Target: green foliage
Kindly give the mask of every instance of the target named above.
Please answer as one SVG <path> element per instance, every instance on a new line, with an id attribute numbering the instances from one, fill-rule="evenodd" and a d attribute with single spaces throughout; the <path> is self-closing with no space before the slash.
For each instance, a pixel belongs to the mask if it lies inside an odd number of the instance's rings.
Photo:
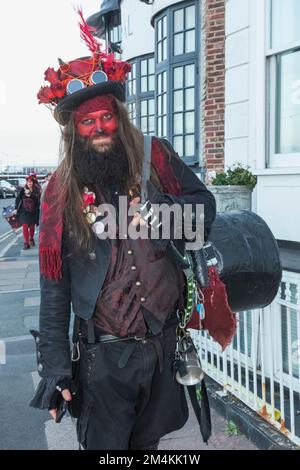
<path id="1" fill-rule="evenodd" d="M 254 188 L 257 182 L 257 177 L 253 175 L 249 169 L 249 167 L 244 167 L 242 164 L 238 163 L 237 164 L 229 168 L 226 173 L 221 173 L 217 174 L 215 178 L 212 181 L 212 185 L 216 186 L 225 185 L 239 185 L 246 186 L 252 189 Z"/>
<path id="2" fill-rule="evenodd" d="M 238 436 L 240 433 L 239 429 L 233 421 L 228 421 L 226 425 L 226 430 L 227 434 L 231 437 L 236 436 Z"/>

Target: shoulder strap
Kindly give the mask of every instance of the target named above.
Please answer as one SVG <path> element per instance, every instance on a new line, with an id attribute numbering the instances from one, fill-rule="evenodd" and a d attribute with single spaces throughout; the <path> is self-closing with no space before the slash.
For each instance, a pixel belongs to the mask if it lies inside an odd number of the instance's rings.
<path id="1" fill-rule="evenodd" d="M 145 135 L 144 133 L 144 156 L 142 174 L 141 195 L 141 201 L 142 203 L 146 201 L 147 199 L 147 182 L 150 178 L 151 163 L 152 137 L 153 136 Z"/>

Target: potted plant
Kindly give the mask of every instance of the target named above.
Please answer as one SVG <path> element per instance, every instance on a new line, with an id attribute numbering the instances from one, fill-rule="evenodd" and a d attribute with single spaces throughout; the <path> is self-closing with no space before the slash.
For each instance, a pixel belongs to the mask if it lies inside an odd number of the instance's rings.
<path id="1" fill-rule="evenodd" d="M 213 193 L 216 199 L 218 213 L 236 209 L 251 210 L 251 204 L 252 192 L 257 182 L 257 178 L 251 172 L 248 167 L 244 166 L 240 163 L 236 163 L 224 173 L 210 174 L 211 182 L 209 186 L 210 191 Z"/>

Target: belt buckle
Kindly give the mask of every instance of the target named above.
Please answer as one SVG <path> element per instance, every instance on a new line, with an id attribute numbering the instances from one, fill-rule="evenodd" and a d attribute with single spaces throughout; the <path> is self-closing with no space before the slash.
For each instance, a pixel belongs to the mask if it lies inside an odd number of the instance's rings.
<path id="1" fill-rule="evenodd" d="M 144 345 L 147 341 L 147 340 L 145 336 L 142 337 L 134 336 L 134 339 L 137 341 L 141 341 Z"/>

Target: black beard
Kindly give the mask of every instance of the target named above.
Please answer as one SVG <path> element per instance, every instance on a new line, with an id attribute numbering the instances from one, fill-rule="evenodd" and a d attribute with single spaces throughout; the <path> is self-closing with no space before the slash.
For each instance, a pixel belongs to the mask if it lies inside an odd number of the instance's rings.
<path id="1" fill-rule="evenodd" d="M 126 188 L 126 184 L 129 176 L 129 170 L 128 161 L 124 151 L 119 143 L 115 143 L 110 150 L 103 152 L 99 152 L 77 139 L 74 146 L 73 157 L 74 170 L 78 180 L 83 185 L 97 185 L 107 187 L 112 186 L 118 186 L 120 190 Z"/>

